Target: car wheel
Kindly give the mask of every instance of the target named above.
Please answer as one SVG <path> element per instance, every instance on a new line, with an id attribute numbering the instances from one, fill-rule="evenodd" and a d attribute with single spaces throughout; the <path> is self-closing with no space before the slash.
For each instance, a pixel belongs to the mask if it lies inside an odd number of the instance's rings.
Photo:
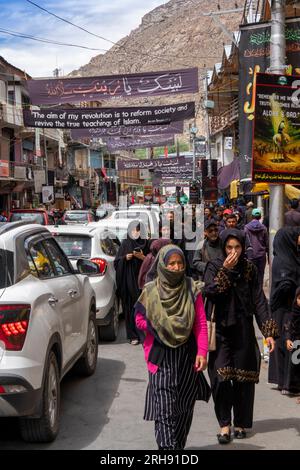
<path id="1" fill-rule="evenodd" d="M 75 368 L 76 372 L 84 376 L 89 376 L 94 374 L 97 365 L 98 353 L 98 333 L 96 323 L 95 314 L 92 314 L 89 319 L 88 331 L 86 348 L 84 354 L 78 361 Z"/>
<path id="2" fill-rule="evenodd" d="M 60 375 L 56 357 L 53 351 L 51 351 L 48 358 L 42 398 L 42 415 L 38 418 L 20 418 L 20 429 L 23 440 L 27 442 L 50 442 L 54 441 L 58 433 L 59 429 L 60 401 Z"/>
<path id="3" fill-rule="evenodd" d="M 99 331 L 99 335 L 101 340 L 105 341 L 109 341 L 111 342 L 116 340 L 118 335 L 119 327 L 119 312 L 117 300 L 115 300 L 114 305 L 109 314 L 109 324 L 106 326 L 100 326 Z"/>

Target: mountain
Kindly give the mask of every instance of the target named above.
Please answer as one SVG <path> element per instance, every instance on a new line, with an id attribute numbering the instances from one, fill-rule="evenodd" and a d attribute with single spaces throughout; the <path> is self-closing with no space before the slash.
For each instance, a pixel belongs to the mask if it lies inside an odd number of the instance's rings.
<path id="1" fill-rule="evenodd" d="M 230 2 L 226 0 L 170 0 L 169 2 L 156 8 L 145 15 L 142 19 L 140 26 L 122 39 L 107 52 L 93 57 L 89 63 L 72 72 L 70 76 L 74 77 L 79 76 L 108 75 L 149 71 L 160 71 L 198 66 L 199 70 L 199 94 L 195 96 L 188 95 L 154 98 L 132 99 L 117 99 L 113 101 L 113 106 L 145 104 L 166 104 L 194 99 L 198 105 L 203 97 L 203 79 L 206 69 L 212 68 L 214 64 L 221 61 L 224 45 L 231 43 L 230 34 L 224 33 L 224 27 L 230 32 L 237 31 L 242 17 L 242 12 L 223 13 L 215 16 L 215 20 L 210 16 L 204 16 L 208 13 L 244 7 L 245 0 L 238 0 Z M 112 105 L 112 101 L 102 101 L 101 106 L 107 106 Z M 200 113 L 200 127 L 202 127 L 201 108 Z M 221 21 L 222 25 L 218 25 L 217 21 Z"/>

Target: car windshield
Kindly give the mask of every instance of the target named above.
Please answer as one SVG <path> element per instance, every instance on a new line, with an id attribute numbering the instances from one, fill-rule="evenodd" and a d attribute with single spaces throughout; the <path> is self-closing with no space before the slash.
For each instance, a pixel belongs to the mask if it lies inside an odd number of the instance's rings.
<path id="1" fill-rule="evenodd" d="M 14 272 L 14 257 L 12 252 L 5 249 L 3 243 L 2 245 L 0 241 L 0 289 L 3 289 L 12 285 L 13 284 Z"/>
<path id="2" fill-rule="evenodd" d="M 79 213 L 73 212 L 75 213 L 69 212 L 65 214 L 64 220 L 67 222 L 67 221 L 84 222 L 88 221 L 88 214 L 86 213 Z"/>
<path id="3" fill-rule="evenodd" d="M 12 222 L 20 221 L 22 220 L 27 221 L 28 219 L 28 222 L 31 221 L 34 223 L 36 223 L 44 225 L 44 217 L 42 213 L 26 212 L 14 212 L 16 213 L 12 213 L 10 220 Z"/>
<path id="4" fill-rule="evenodd" d="M 60 235 L 55 236 L 56 242 L 57 241 L 62 249 L 68 257 L 72 258 L 90 258 L 91 254 L 91 239 L 89 236 L 62 234 L 58 234 Z"/>

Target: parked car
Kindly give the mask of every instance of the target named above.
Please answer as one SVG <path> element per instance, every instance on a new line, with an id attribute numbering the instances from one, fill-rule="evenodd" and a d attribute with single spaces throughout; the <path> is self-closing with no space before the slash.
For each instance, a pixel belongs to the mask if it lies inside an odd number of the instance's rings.
<path id="1" fill-rule="evenodd" d="M 87 260 L 79 260 L 77 274 L 58 244 L 45 227 L 24 222 L 13 222 L 0 227 L 0 413 L 1 417 L 19 417 L 21 434 L 24 440 L 30 442 L 49 442 L 54 440 L 59 430 L 60 400 L 60 382 L 67 372 L 75 365 L 80 373 L 86 376 L 92 375 L 96 369 L 98 352 L 98 340 L 95 315 L 96 307 L 95 295 L 88 278 L 85 274 L 98 275 L 100 268 Z"/>
<path id="2" fill-rule="evenodd" d="M 64 222 L 71 225 L 78 224 L 85 224 L 96 221 L 96 217 L 93 211 L 91 210 L 69 210 L 71 211 L 66 211 L 63 217 Z"/>
<path id="3" fill-rule="evenodd" d="M 28 223 L 36 223 L 42 225 L 54 225 L 54 218 L 47 210 L 43 209 L 12 209 L 9 214 L 8 222 L 24 221 L 28 221 Z"/>
<path id="4" fill-rule="evenodd" d="M 97 276 L 90 277 L 90 282 L 96 294 L 96 321 L 99 328 L 99 335 L 102 340 L 113 341 L 117 338 L 119 322 L 119 308 L 116 296 L 116 285 L 114 263 L 114 259 L 118 249 L 118 245 L 115 235 L 106 228 L 100 226 L 96 223 L 85 226 L 66 226 L 48 227 L 55 239 L 68 257 L 71 263 L 75 267 L 78 259 L 88 259 L 97 264 L 99 268 L 99 272 Z"/>
<path id="5" fill-rule="evenodd" d="M 159 212 L 155 210 L 151 211 L 146 209 L 136 209 L 138 210 L 131 209 L 126 210 L 118 210 L 112 213 L 111 218 L 115 220 L 123 219 L 128 219 L 129 221 L 136 220 L 140 220 L 145 224 L 148 231 L 152 239 L 153 238 L 158 237 L 159 219 Z"/>
<path id="6" fill-rule="evenodd" d="M 122 240 L 126 238 L 128 234 L 128 227 L 132 220 L 128 218 L 124 219 L 120 219 L 106 218 L 99 221 L 89 225 L 90 227 L 95 225 L 96 226 L 109 231 L 113 234 L 115 243 L 119 246 L 121 244 Z"/>

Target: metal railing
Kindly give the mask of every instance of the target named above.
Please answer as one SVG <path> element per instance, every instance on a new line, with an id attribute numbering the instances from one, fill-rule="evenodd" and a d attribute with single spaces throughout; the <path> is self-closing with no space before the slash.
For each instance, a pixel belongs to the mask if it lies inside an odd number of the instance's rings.
<path id="1" fill-rule="evenodd" d="M 210 123 L 211 135 L 214 135 L 220 132 L 230 126 L 235 122 L 238 120 L 238 115 L 239 105 L 238 98 L 236 98 L 230 105 L 229 107 L 224 113 L 210 117 Z"/>
<path id="2" fill-rule="evenodd" d="M 0 170 L 0 175 L 1 179 L 13 180 L 20 181 L 34 181 L 34 176 L 33 171 L 44 169 L 42 165 L 31 164 L 22 162 L 13 162 L 9 161 L 8 166 L 5 172 Z"/>

